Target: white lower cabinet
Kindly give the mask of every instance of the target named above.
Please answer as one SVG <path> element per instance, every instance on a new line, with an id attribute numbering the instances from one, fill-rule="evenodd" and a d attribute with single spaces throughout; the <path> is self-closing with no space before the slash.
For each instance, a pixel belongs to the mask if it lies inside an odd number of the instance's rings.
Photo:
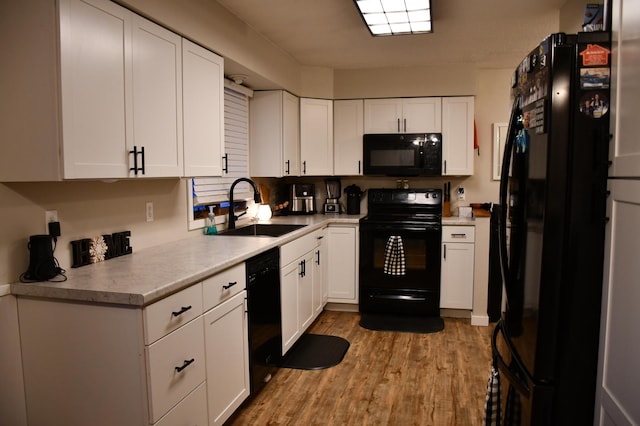
<path id="1" fill-rule="evenodd" d="M 246 310 L 246 291 L 242 291 L 204 314 L 206 354 L 206 371 L 208 398 L 209 425 L 222 425 L 250 394 L 249 361 L 248 336 L 248 322 Z"/>
<path id="2" fill-rule="evenodd" d="M 244 264 L 239 264 L 145 307 L 76 302 L 63 300 L 17 297 L 27 415 L 30 426 L 111 425 L 222 425 L 250 394 L 248 331 L 245 272 Z"/>
<path id="3" fill-rule="evenodd" d="M 324 228 L 318 233 L 316 233 L 316 238 L 318 243 L 314 251 L 313 268 L 313 304 L 315 317 L 317 317 L 322 311 L 327 302 L 327 297 L 328 293 L 327 289 L 326 272 L 327 259 L 326 238 L 326 228 Z"/>
<path id="4" fill-rule="evenodd" d="M 324 230 L 322 229 L 301 237 L 281 247 L 281 298 L 282 340 L 282 353 L 285 354 L 317 317 L 324 307 L 323 301 L 317 302 L 317 297 L 322 294 L 322 260 L 320 252 L 320 248 Z M 320 258 L 320 264 L 317 263 Z"/>
<path id="5" fill-rule="evenodd" d="M 474 257 L 475 228 L 471 226 L 443 226 L 442 237 L 441 281 L 441 292 L 440 307 L 454 309 L 473 309 Z"/>
<path id="6" fill-rule="evenodd" d="M 171 426 L 182 425 L 186 426 L 197 425 L 207 425 L 207 401 L 206 384 L 202 383 L 182 401 L 172 409 L 159 421 L 154 426 Z"/>
<path id="7" fill-rule="evenodd" d="M 149 394 L 150 416 L 150 422 L 154 423 L 158 420 L 202 382 L 205 376 L 205 360 L 204 345 L 202 337 L 203 331 L 202 317 L 200 317 L 145 348 L 147 363 L 147 377 Z"/>
<path id="8" fill-rule="evenodd" d="M 344 225 L 334 226 L 332 225 L 327 228 L 327 256 L 326 280 L 328 288 L 328 302 L 358 304 L 358 276 L 359 254 L 358 225 Z"/>

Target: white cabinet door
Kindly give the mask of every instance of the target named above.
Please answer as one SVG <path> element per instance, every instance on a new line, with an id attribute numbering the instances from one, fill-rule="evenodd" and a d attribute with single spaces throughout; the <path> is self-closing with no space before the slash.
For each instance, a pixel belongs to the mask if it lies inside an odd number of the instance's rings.
<path id="1" fill-rule="evenodd" d="M 302 98 L 300 101 L 300 137 L 301 175 L 315 176 L 333 175 L 333 100 Z"/>
<path id="2" fill-rule="evenodd" d="M 298 320 L 298 278 L 301 267 L 299 261 L 294 261 L 281 269 L 281 309 L 282 331 L 282 351 L 283 355 L 287 352 L 300 335 L 300 328 Z"/>
<path id="3" fill-rule="evenodd" d="M 358 266 L 359 262 L 358 255 L 358 237 L 357 226 L 329 226 L 327 229 L 327 269 L 328 301 L 339 303 L 358 303 Z"/>
<path id="4" fill-rule="evenodd" d="M 337 100 L 333 102 L 334 114 L 334 174 L 339 176 L 362 175 L 364 120 L 364 104 L 362 99 L 357 99 L 353 100 Z"/>
<path id="5" fill-rule="evenodd" d="M 397 133 L 401 132 L 402 107 L 402 103 L 401 99 L 364 99 L 364 133 L 368 134 L 385 133 Z"/>
<path id="6" fill-rule="evenodd" d="M 282 144 L 283 156 L 279 164 L 281 164 L 281 176 L 300 176 L 300 102 L 299 98 L 287 92 L 282 92 Z"/>
<path id="7" fill-rule="evenodd" d="M 401 133 L 440 133 L 442 129 L 442 106 L 440 97 L 429 97 L 427 98 L 411 98 L 403 99 L 402 105 L 403 117 L 401 124 Z"/>
<path id="8" fill-rule="evenodd" d="M 475 228 L 471 226 L 444 226 L 442 230 L 441 287 L 440 307 L 455 309 L 473 309 L 473 304 L 475 241 Z"/>
<path id="9" fill-rule="evenodd" d="M 474 164 L 474 97 L 446 97 L 442 99 L 442 145 L 443 175 L 447 175 L 464 176 L 473 174 Z"/>
<path id="10" fill-rule="evenodd" d="M 597 419 L 597 425 L 625 425 L 640 424 L 640 406 L 637 399 L 640 391 L 640 342 L 638 338 L 640 321 L 638 276 L 640 276 L 640 264 L 637 257 L 640 252 L 640 228 L 637 221 L 640 216 L 640 180 L 610 180 L 611 194 L 607 212 L 610 219 L 606 229 L 606 246 L 599 365 L 599 379 L 597 397 L 597 404 L 600 415 Z"/>
<path id="11" fill-rule="evenodd" d="M 440 308 L 465 309 L 472 309 L 473 301 L 474 245 L 462 243 L 444 243 L 442 248 L 441 273 L 441 293 Z"/>
<path id="12" fill-rule="evenodd" d="M 425 98 L 402 98 L 380 99 L 364 99 L 364 133 L 418 133 L 441 132 L 442 127 L 442 106 L 440 97 L 429 97 Z"/>
<path id="13" fill-rule="evenodd" d="M 610 147 L 612 152 L 609 158 L 613 161 L 611 176 L 628 177 L 640 177 L 640 139 L 638 135 L 640 131 L 640 121 L 636 118 L 635 113 L 640 107 L 640 90 L 637 83 L 638 71 L 640 67 L 640 4 L 635 1 L 616 1 L 613 5 L 612 57 L 611 102 L 611 132 L 614 136 Z"/>
<path id="14" fill-rule="evenodd" d="M 62 0 L 59 5 L 60 23 L 60 48 L 61 88 L 64 177 L 68 179 L 81 178 L 104 178 L 127 177 L 129 172 L 129 156 L 127 146 L 127 121 L 132 120 L 131 100 L 127 95 L 131 90 L 128 74 L 131 69 L 131 12 L 109 1 L 104 0 Z"/>
<path id="15" fill-rule="evenodd" d="M 250 101 L 250 168 L 251 176 L 258 177 L 271 177 L 298 176 L 300 172 L 299 152 L 300 138 L 299 134 L 300 110 L 299 98 L 287 92 L 278 90 L 255 92 Z"/>
<path id="16" fill-rule="evenodd" d="M 306 253 L 302 260 L 302 271 L 298 278 L 298 321 L 300 325 L 300 333 L 302 334 L 311 324 L 315 318 L 314 295 L 314 274 L 315 270 L 314 265 L 315 255 L 315 251 Z"/>
<path id="17" fill-rule="evenodd" d="M 224 139 L 224 129 L 223 118 L 224 114 L 223 69 L 223 58 L 183 38 L 183 112 L 184 156 L 184 175 L 189 177 L 206 176 L 222 176 L 221 156 Z"/>
<path id="18" fill-rule="evenodd" d="M 143 164 L 144 173 L 137 176 L 156 177 L 175 177 L 183 175 L 182 94 L 182 37 L 159 26 L 137 15 L 133 15 L 132 46 L 132 78 L 133 128 L 127 145 L 130 151 L 135 146 L 139 149 L 144 148 Z M 131 171 L 128 176 L 136 176 Z"/>
<path id="19" fill-rule="evenodd" d="M 313 268 L 313 297 L 314 319 L 322 312 L 327 300 L 326 269 L 327 258 L 326 257 L 326 247 L 325 228 L 316 234 L 318 239 L 318 245 L 314 251 Z"/>
<path id="20" fill-rule="evenodd" d="M 248 325 L 245 302 L 246 298 L 246 291 L 242 291 L 235 296 L 219 305 L 204 315 L 207 382 L 207 390 L 209 413 L 209 425 L 222 425 L 250 394 L 248 334 Z"/>

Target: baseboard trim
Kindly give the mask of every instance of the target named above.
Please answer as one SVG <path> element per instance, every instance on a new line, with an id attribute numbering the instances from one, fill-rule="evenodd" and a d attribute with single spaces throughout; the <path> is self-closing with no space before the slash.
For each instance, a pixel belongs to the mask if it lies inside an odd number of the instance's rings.
<path id="1" fill-rule="evenodd" d="M 472 315 L 471 318 L 471 325 L 476 326 L 488 326 L 489 324 L 489 319 L 488 315 Z"/>

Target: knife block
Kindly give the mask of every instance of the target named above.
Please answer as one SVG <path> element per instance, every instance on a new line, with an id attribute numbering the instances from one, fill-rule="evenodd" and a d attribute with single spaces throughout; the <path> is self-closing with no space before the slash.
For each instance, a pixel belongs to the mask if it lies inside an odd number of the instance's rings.
<path id="1" fill-rule="evenodd" d="M 445 217 L 451 217 L 451 212 L 450 201 L 443 201 L 443 205 L 442 216 Z"/>

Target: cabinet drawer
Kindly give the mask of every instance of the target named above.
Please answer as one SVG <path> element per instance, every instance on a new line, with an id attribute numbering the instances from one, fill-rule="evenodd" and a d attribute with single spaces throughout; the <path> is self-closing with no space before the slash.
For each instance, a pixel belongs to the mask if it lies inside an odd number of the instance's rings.
<path id="1" fill-rule="evenodd" d="M 442 242 L 456 242 L 463 243 L 465 242 L 470 243 L 474 242 L 475 236 L 475 226 L 444 226 L 442 229 Z"/>
<path id="2" fill-rule="evenodd" d="M 208 425 L 207 410 L 206 383 L 203 383 L 190 394 L 175 407 L 168 412 L 161 420 L 157 422 L 154 426 L 196 425 Z"/>
<path id="3" fill-rule="evenodd" d="M 312 250 L 320 244 L 320 240 L 323 235 L 322 229 L 318 229 L 303 236 L 282 246 L 280 250 L 280 266 L 283 267 L 296 260 L 308 252 Z"/>
<path id="4" fill-rule="evenodd" d="M 203 283 L 203 303 L 204 311 L 211 309 L 223 301 L 246 289 L 246 271 L 245 264 L 241 263 L 204 280 Z"/>
<path id="5" fill-rule="evenodd" d="M 148 306 L 143 310 L 145 339 L 145 344 L 150 344 L 202 314 L 202 288 L 200 282 L 170 296 Z"/>
<path id="6" fill-rule="evenodd" d="M 149 413 L 151 422 L 156 422 L 166 413 L 199 385 L 204 382 L 206 376 L 204 344 L 203 334 L 204 330 L 202 316 L 145 348 L 146 352 L 148 369 L 147 378 L 149 393 Z"/>

